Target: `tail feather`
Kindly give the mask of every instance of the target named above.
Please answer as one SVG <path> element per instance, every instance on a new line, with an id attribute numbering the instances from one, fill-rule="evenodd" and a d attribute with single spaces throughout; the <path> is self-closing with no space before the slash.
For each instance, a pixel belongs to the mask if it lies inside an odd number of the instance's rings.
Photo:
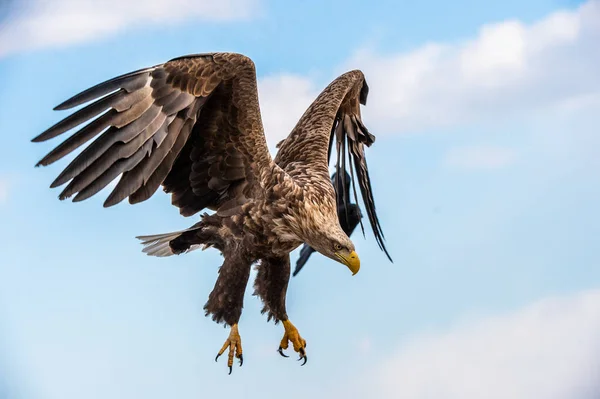
<path id="1" fill-rule="evenodd" d="M 182 253 L 173 251 L 170 245 L 171 241 L 179 237 L 184 233 L 198 229 L 197 225 L 193 227 L 183 230 L 168 233 L 149 235 L 135 237 L 143 242 L 140 243 L 144 246 L 143 252 L 150 256 L 165 257 Z M 183 252 L 187 252 L 192 251 L 199 248 L 199 245 L 193 245 Z"/>

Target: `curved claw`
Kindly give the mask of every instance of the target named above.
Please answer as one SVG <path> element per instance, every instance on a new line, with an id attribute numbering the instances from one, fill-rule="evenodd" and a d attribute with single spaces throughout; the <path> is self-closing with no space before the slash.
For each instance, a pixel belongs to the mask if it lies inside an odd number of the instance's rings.
<path id="1" fill-rule="evenodd" d="M 241 353 L 238 358 L 239 358 L 239 366 L 241 367 L 243 364 L 243 356 Z"/>
<path id="2" fill-rule="evenodd" d="M 283 354 L 283 350 L 281 346 L 278 349 L 279 354 L 283 357 L 287 357 L 285 358 L 290 357 L 284 353 Z"/>
<path id="3" fill-rule="evenodd" d="M 240 367 L 243 363 L 241 338 L 239 334 L 237 323 L 231 326 L 231 330 L 228 338 L 223 345 L 219 351 L 215 358 L 215 362 L 217 362 L 219 358 L 224 352 L 228 350 L 228 358 L 227 365 L 229 369 L 229 374 L 233 373 L 232 372 L 233 359 L 236 357 L 240 360 Z"/>
<path id="4" fill-rule="evenodd" d="M 300 356 L 298 360 L 299 361 L 303 359 L 304 359 L 304 362 L 300 365 L 303 366 L 305 365 L 307 361 L 307 357 L 306 352 L 304 348 L 300 348 L 299 352 Z"/>

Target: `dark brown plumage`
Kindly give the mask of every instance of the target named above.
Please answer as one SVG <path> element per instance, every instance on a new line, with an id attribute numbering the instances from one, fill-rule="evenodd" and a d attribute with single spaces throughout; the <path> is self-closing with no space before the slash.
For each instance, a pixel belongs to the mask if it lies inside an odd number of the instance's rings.
<path id="1" fill-rule="evenodd" d="M 104 203 L 105 207 L 112 206 L 127 198 L 133 204 L 149 199 L 161 184 L 183 216 L 191 216 L 205 209 L 216 211 L 210 215 L 204 212 L 199 223 L 184 231 L 140 237 L 148 255 L 163 256 L 183 253 L 201 247 L 214 247 L 223 254 L 224 262 L 204 310 L 217 322 L 224 322 L 231 326 L 231 334 L 219 354 L 229 348 L 230 371 L 234 355 L 242 361 L 241 344 L 237 325 L 243 306 L 243 297 L 252 264 L 257 263 L 256 293 L 263 301 L 270 319 L 283 322 L 285 332 L 279 351 L 291 344 L 306 361 L 305 342 L 288 319 L 285 307 L 285 296 L 290 273 L 289 253 L 304 242 L 324 255 L 346 265 L 354 273 L 358 272 L 359 262 L 352 243 L 338 222 L 335 192 L 329 179 L 328 164 L 332 143 L 336 141 L 338 174 L 345 169 L 347 152 L 351 174 L 355 173 L 377 241 L 384 251 L 383 237 L 376 213 L 364 151 L 375 140 L 360 120 L 360 103 L 365 104 L 368 90 L 363 74 L 359 71 L 348 72 L 334 80 L 316 99 L 287 138 L 278 145 L 279 151 L 274 160 L 269 153 L 263 131 L 257 93 L 255 66 L 249 58 L 235 53 L 214 53 L 180 57 L 165 63 L 126 74 L 95 86 L 60 104 L 56 109 L 63 110 L 94 101 L 53 126 L 35 138 L 35 143 L 48 140 L 91 120 L 42 159 L 37 165 L 49 165 L 94 139 L 59 175 L 50 187 L 68 184 L 58 198 L 79 201 L 89 198 L 120 176 L 118 183 Z"/>

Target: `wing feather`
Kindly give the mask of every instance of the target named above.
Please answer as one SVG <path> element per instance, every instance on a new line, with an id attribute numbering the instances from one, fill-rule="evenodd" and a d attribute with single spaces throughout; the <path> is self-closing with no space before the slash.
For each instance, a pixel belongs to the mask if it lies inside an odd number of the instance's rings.
<path id="1" fill-rule="evenodd" d="M 68 183 L 59 196 L 61 200 L 73 196 L 75 201 L 82 201 L 92 196 L 120 176 L 117 184 L 105 201 L 104 206 L 113 206 L 128 197 L 131 204 L 146 200 L 162 185 L 173 194 L 173 202 L 186 214 L 199 211 L 205 207 L 217 208 L 224 203 L 229 207 L 247 198 L 246 194 L 261 195 L 263 184 L 255 184 L 259 178 L 269 179 L 269 174 L 261 173 L 262 168 L 273 169 L 262 128 L 256 88 L 256 75 L 253 62 L 243 55 L 230 53 L 213 53 L 179 57 L 168 62 L 122 75 L 96 85 L 76 95 L 57 106 L 55 110 L 63 110 L 87 104 L 31 140 L 41 142 L 51 139 L 79 126 L 84 125 L 42 158 L 36 166 L 50 165 L 94 139 L 67 166 L 52 183 L 51 188 Z M 234 189 L 239 186 L 246 188 L 244 192 Z"/>
<path id="2" fill-rule="evenodd" d="M 188 138 L 192 129 L 193 121 L 191 120 L 187 120 L 176 140 L 173 146 L 167 153 L 165 157 L 159 165 L 149 177 L 147 181 L 133 193 L 129 197 L 131 204 L 142 202 L 146 200 L 152 196 L 164 181 L 169 173 L 178 154 Z"/>
<path id="3" fill-rule="evenodd" d="M 136 164 L 140 162 L 145 155 L 150 152 L 152 143 L 148 141 L 130 157 L 120 159 L 101 175 L 77 194 L 74 199 L 74 202 L 82 201 L 92 196 L 108 185 L 112 181 L 122 173 L 132 169 Z"/>
<path id="4" fill-rule="evenodd" d="M 368 86 L 362 72 L 356 70 L 345 73 L 333 81 L 317 98 L 306 111 L 288 137 L 280 143 L 275 162 L 295 178 L 303 181 L 307 184 L 330 185 L 328 170 L 320 168 L 320 164 L 328 164 L 330 159 L 334 142 L 337 154 L 335 161 L 336 180 L 332 186 L 343 187 L 341 180 L 349 166 L 355 200 L 357 200 L 356 184 L 359 187 L 370 223 L 377 243 L 391 261 L 391 258 L 385 246 L 385 238 L 377 215 L 371 182 L 368 170 L 364 148 L 372 145 L 375 139 L 362 122 L 360 112 L 360 104 L 366 105 Z M 350 210 L 347 192 L 337 193 L 343 209 Z M 344 217 L 344 222 L 348 221 L 348 213 Z M 363 221 L 360 221 L 361 227 L 364 235 Z M 348 154 L 348 163 L 345 159 Z M 297 168 L 301 163 L 303 167 Z"/>
<path id="5" fill-rule="evenodd" d="M 147 84 L 149 73 L 154 70 L 154 67 L 150 68 L 145 68 L 122 75 L 96 85 L 76 95 L 55 107 L 54 110 L 66 110 L 81 105 L 119 89 L 122 89 L 130 93 L 139 90 Z"/>

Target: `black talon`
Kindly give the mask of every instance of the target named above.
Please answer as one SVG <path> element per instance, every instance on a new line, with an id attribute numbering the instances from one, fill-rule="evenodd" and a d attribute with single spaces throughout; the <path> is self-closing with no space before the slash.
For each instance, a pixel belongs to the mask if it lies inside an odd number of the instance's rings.
<path id="1" fill-rule="evenodd" d="M 289 357 L 289 356 L 283 353 L 283 349 L 280 347 L 279 346 L 278 352 L 279 352 L 281 356 L 286 357 L 286 358 Z"/>
<path id="2" fill-rule="evenodd" d="M 300 354 L 300 356 L 298 360 L 299 361 L 303 359 L 304 359 L 304 362 L 300 365 L 303 366 L 306 364 L 307 360 L 306 352 L 304 348 L 300 348 L 299 352 Z"/>
<path id="3" fill-rule="evenodd" d="M 231 375 L 232 371 L 232 366 L 229 366 L 229 373 L 227 374 Z"/>
<path id="4" fill-rule="evenodd" d="M 215 362 L 217 362 L 219 357 L 222 355 L 218 354 L 217 355 L 215 358 Z"/>
<path id="5" fill-rule="evenodd" d="M 239 360 L 239 366 L 241 367 L 243 364 L 243 355 L 241 354 L 238 356 Z"/>

